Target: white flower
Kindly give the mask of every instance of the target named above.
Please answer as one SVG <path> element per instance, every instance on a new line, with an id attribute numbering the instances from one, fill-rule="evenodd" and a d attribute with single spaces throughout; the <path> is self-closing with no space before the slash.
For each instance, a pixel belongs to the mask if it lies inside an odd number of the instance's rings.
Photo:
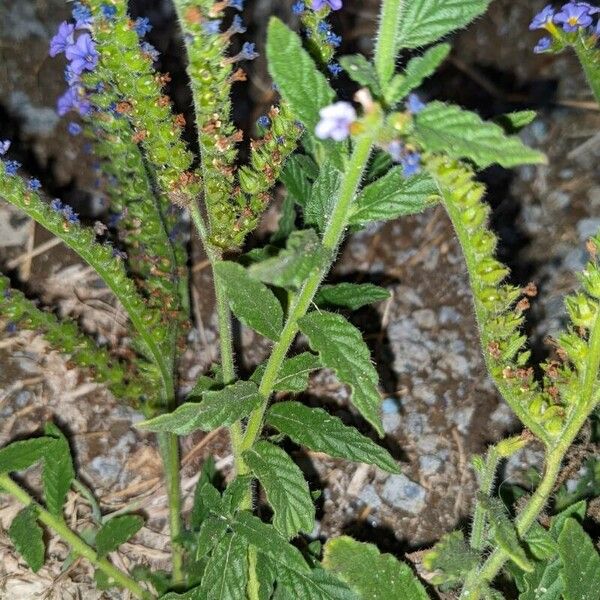
<path id="1" fill-rule="evenodd" d="M 330 138 L 338 142 L 347 138 L 350 134 L 350 127 L 357 119 L 357 113 L 353 106 L 347 102 L 337 102 L 320 110 L 321 121 L 317 124 L 315 131 L 316 136 L 320 139 L 326 139 Z"/>

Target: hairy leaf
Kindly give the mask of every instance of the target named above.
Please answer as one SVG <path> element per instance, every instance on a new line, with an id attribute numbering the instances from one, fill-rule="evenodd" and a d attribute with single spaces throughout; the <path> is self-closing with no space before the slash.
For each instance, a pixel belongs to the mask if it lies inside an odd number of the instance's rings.
<path id="1" fill-rule="evenodd" d="M 54 442 L 53 438 L 45 437 L 40 437 L 14 442 L 0 449 L 0 473 L 25 470 L 34 464 L 42 460 Z"/>
<path id="2" fill-rule="evenodd" d="M 211 552 L 215 546 L 220 543 L 227 531 L 227 522 L 219 517 L 209 516 L 203 521 L 198 534 L 197 541 L 197 547 L 195 559 L 199 560 Z"/>
<path id="3" fill-rule="evenodd" d="M 229 426 L 233 423 L 247 416 L 260 405 L 261 400 L 256 383 L 245 381 L 239 381 L 221 390 L 203 393 L 203 400 L 199 403 L 186 403 L 182 405 L 173 412 L 156 417 L 138 424 L 137 427 L 141 429 L 156 432 L 172 432 L 181 435 L 187 435 L 197 430 L 210 431 L 222 426 Z"/>
<path id="4" fill-rule="evenodd" d="M 350 588 L 357 592 L 362 600 L 429 600 L 425 590 L 408 565 L 399 561 L 390 554 L 381 554 L 375 545 L 359 542 L 347 536 L 342 536 L 328 541 L 325 546 L 323 558 L 323 564 L 325 568 L 333 573 L 348 584 Z"/>
<path id="5" fill-rule="evenodd" d="M 394 460 L 387 451 L 376 444 L 370 439 L 359 433 L 355 428 L 346 426 L 339 418 L 328 414 L 325 410 L 317 408 L 310 408 L 298 402 L 279 402 L 270 408 L 266 417 L 267 423 L 289 437 L 296 443 L 316 451 L 325 453 L 331 456 L 364 463 L 373 464 L 390 473 L 400 473 L 399 468 Z"/>
<path id="6" fill-rule="evenodd" d="M 75 477 L 75 473 L 69 445 L 67 440 L 60 430 L 52 422 L 45 425 L 45 433 L 55 441 L 50 446 L 47 454 L 44 459 L 43 473 L 42 478 L 45 502 L 49 512 L 55 515 L 60 515 L 68 491 Z"/>
<path id="7" fill-rule="evenodd" d="M 194 495 L 194 500 L 190 517 L 191 528 L 195 530 L 199 528 L 208 515 L 209 509 L 202 493 L 202 489 L 205 484 L 213 485 L 216 474 L 216 468 L 214 458 L 210 455 L 202 466 L 200 476 L 196 485 Z"/>
<path id="8" fill-rule="evenodd" d="M 319 172 L 318 166 L 309 156 L 301 154 L 295 154 L 287 161 L 280 178 L 287 191 L 293 198 L 295 202 L 304 208 L 308 201 L 312 184 L 317 177 Z"/>
<path id="9" fill-rule="evenodd" d="M 518 600 L 561 600 L 564 587 L 560 574 L 562 567 L 561 561 L 557 559 L 550 562 L 542 562 L 536 563 L 533 571 L 529 573 L 524 573 L 523 578 L 524 589 L 520 595 Z"/>
<path id="10" fill-rule="evenodd" d="M 273 387 L 274 391 L 301 392 L 308 388 L 308 378 L 310 373 L 318 369 L 322 368 L 321 362 L 317 356 L 309 352 L 305 352 L 284 361 L 279 371 L 277 379 Z M 263 376 L 266 366 L 265 362 L 257 367 L 251 378 L 251 380 L 258 384 Z"/>
<path id="11" fill-rule="evenodd" d="M 339 60 L 340 65 L 344 68 L 350 78 L 361 86 L 365 86 L 369 88 L 373 95 L 378 96 L 382 93 L 378 75 L 373 64 L 366 59 L 361 53 L 352 55 L 342 56 Z"/>
<path id="12" fill-rule="evenodd" d="M 439 44 L 429 49 L 421 56 L 411 59 L 408 63 L 403 74 L 395 76 L 386 92 L 386 99 L 389 104 L 395 104 L 399 102 L 409 94 L 413 90 L 419 87 L 425 79 L 432 75 L 446 58 L 452 47 L 448 44 Z"/>
<path id="13" fill-rule="evenodd" d="M 206 600 L 245 600 L 248 574 L 248 545 L 244 539 L 235 534 L 227 534 L 213 551 L 207 563 L 202 581 L 199 598 Z"/>
<path id="14" fill-rule="evenodd" d="M 600 588 L 600 557 L 591 539 L 575 519 L 567 519 L 558 540 L 559 552 L 563 565 L 561 576 L 564 586 L 563 596 L 565 600 L 597 600 Z"/>
<path id="15" fill-rule="evenodd" d="M 432 549 L 423 556 L 423 567 L 434 574 L 432 581 L 435 585 L 445 584 L 453 586 L 463 581 L 467 573 L 479 563 L 479 556 L 465 541 L 462 531 L 454 531 L 442 536 Z"/>
<path id="16" fill-rule="evenodd" d="M 587 505 L 586 501 L 582 500 L 568 507 L 553 517 L 551 521 L 550 532 L 554 539 L 558 540 L 559 536 L 562 531 L 567 520 L 573 518 L 580 521 L 584 519 L 587 511 Z"/>
<path id="17" fill-rule="evenodd" d="M 36 572 L 44 565 L 45 548 L 43 537 L 43 531 L 37 522 L 35 505 L 30 505 L 20 511 L 13 520 L 8 530 L 9 536 L 18 551 L 32 571 Z"/>
<path id="18" fill-rule="evenodd" d="M 280 568 L 280 576 L 278 582 L 278 590 L 273 600 L 360 600 L 359 596 L 349 589 L 345 583 L 331 574 L 321 569 L 315 569 L 307 573 L 300 573 Z"/>
<path id="19" fill-rule="evenodd" d="M 243 455 L 245 461 L 252 470 L 264 489 L 269 503 L 274 510 L 273 524 L 278 531 L 288 538 L 292 538 L 301 531 L 310 533 L 314 527 L 315 509 L 308 486 L 300 469 L 292 460 L 287 453 L 277 446 L 265 441 L 259 441 Z"/>
<path id="20" fill-rule="evenodd" d="M 382 221 L 394 219 L 398 217 L 419 213 L 426 209 L 431 201 L 438 193 L 435 183 L 428 174 L 423 173 L 407 178 L 403 174 L 402 167 L 393 167 L 385 176 L 364 188 L 354 203 L 349 222 L 353 225 L 363 225 L 375 221 Z"/>
<path id="21" fill-rule="evenodd" d="M 140 516 L 134 515 L 121 515 L 108 520 L 99 530 L 96 535 L 96 548 L 99 556 L 105 556 L 110 552 L 115 551 L 119 546 L 127 541 L 137 533 L 142 528 L 144 521 Z"/>
<path id="22" fill-rule="evenodd" d="M 415 117 L 415 136 L 428 151 L 443 152 L 453 158 L 468 158 L 483 168 L 495 163 L 505 167 L 512 167 L 523 164 L 537 164 L 546 162 L 545 155 L 528 147 L 516 136 L 507 136 L 501 127 L 494 123 L 484 121 L 475 113 L 464 110 L 457 106 L 435 101 L 429 104 Z"/>
<path id="23" fill-rule="evenodd" d="M 376 429 L 381 437 L 384 433 L 380 413 L 381 400 L 377 386 L 378 382 L 378 375 L 372 363 L 369 350 L 362 337 L 361 332 L 340 315 L 326 312 L 313 312 L 300 319 L 299 328 L 308 338 L 312 348 L 319 353 L 323 365 L 335 371 L 338 378 L 352 389 L 351 401 L 365 419 Z"/>
<path id="24" fill-rule="evenodd" d="M 322 167 L 318 177 L 313 185 L 306 205 L 304 211 L 305 222 L 310 225 L 316 225 L 320 231 L 324 231 L 326 227 L 336 201 L 340 189 L 342 178 L 342 174 L 331 161 L 327 161 Z"/>
<path id="25" fill-rule="evenodd" d="M 227 290 L 227 295 L 232 311 L 241 322 L 269 339 L 277 340 L 283 324 L 283 311 L 279 302 L 271 290 L 263 284 L 252 278 L 242 266 L 232 262 L 221 262 L 215 265 L 215 272 Z"/>
<path id="26" fill-rule="evenodd" d="M 536 111 L 530 110 L 524 110 L 504 114 L 494 119 L 507 133 L 515 133 L 531 123 L 535 119 L 537 115 Z"/>
<path id="27" fill-rule="evenodd" d="M 271 18 L 268 29 L 267 42 L 267 55 L 269 71 L 282 96 L 290 106 L 292 111 L 305 126 L 313 132 L 319 119 L 319 110 L 328 105 L 334 100 L 335 94 L 324 75 L 319 71 L 309 54 L 303 49 L 300 37 L 277 18 Z"/>
<path id="28" fill-rule="evenodd" d="M 388 299 L 390 296 L 390 292 L 384 288 L 371 284 L 340 283 L 340 284 L 322 286 L 317 294 L 315 298 L 315 303 L 320 306 L 324 306 L 333 305 L 356 310 L 363 306 L 368 305 Z"/>
<path id="29" fill-rule="evenodd" d="M 251 265 L 248 269 L 249 274 L 256 279 L 268 284 L 286 288 L 298 289 L 313 271 L 321 267 L 326 259 L 326 253 L 320 242 L 317 234 L 313 229 L 292 232 L 286 244 L 286 249 L 280 251 L 278 255 Z"/>
<path id="30" fill-rule="evenodd" d="M 405 3 L 406 7 L 403 16 L 398 37 L 398 48 L 416 48 L 430 43 L 439 39 L 451 31 L 464 27 L 475 18 L 485 12 L 491 0 L 412 0 Z"/>
<path id="31" fill-rule="evenodd" d="M 523 539 L 526 543 L 532 555 L 539 560 L 545 560 L 556 555 L 558 547 L 556 542 L 550 533 L 543 527 L 539 523 L 535 522 Z"/>

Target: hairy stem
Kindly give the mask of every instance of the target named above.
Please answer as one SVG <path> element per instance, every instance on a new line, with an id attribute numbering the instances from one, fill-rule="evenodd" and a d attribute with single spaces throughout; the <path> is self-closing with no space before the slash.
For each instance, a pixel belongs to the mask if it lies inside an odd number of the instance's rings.
<path id="1" fill-rule="evenodd" d="M 580 39 L 574 44 L 574 48 L 587 80 L 597 102 L 600 103 L 600 53 L 593 45 L 590 47 L 586 46 L 584 41 Z"/>
<path id="2" fill-rule="evenodd" d="M 385 88 L 394 74 L 398 43 L 398 30 L 400 25 L 404 7 L 404 0 L 383 0 L 379 20 L 379 27 L 377 35 L 374 60 L 377 73 L 379 77 L 382 88 Z"/>
<path id="3" fill-rule="evenodd" d="M 490 495 L 492 490 L 495 475 L 499 460 L 498 452 L 495 446 L 491 446 L 488 451 L 483 471 L 480 482 L 480 492 L 486 495 Z M 470 542 L 471 547 L 477 550 L 482 550 L 485 542 L 485 511 L 480 501 L 477 501 L 474 514 Z"/>
<path id="4" fill-rule="evenodd" d="M 182 505 L 180 481 L 179 450 L 178 439 L 175 434 L 163 432 L 157 434 L 158 442 L 165 473 L 165 479 L 168 501 L 170 538 L 172 546 L 172 578 L 175 585 L 181 584 L 184 580 L 183 565 L 184 548 L 181 544 L 182 524 L 181 519 Z"/>
<path id="5" fill-rule="evenodd" d="M 0 488 L 12 496 L 25 506 L 34 505 L 36 510 L 36 515 L 39 521 L 50 528 L 63 540 L 69 545 L 74 553 L 86 559 L 103 572 L 118 585 L 130 591 L 134 596 L 143 600 L 149 600 L 156 597 L 143 588 L 133 579 L 124 572 L 117 568 L 106 559 L 99 556 L 94 549 L 84 542 L 80 537 L 70 530 L 61 518 L 50 513 L 32 499 L 26 491 L 10 478 L 9 474 L 1 474 L 0 479 Z"/>
<path id="6" fill-rule="evenodd" d="M 242 450 L 248 450 L 258 438 L 262 430 L 264 416 L 282 364 L 298 332 L 298 322 L 306 314 L 323 279 L 330 268 L 347 226 L 351 205 L 357 193 L 366 165 L 379 130 L 381 116 L 377 113 L 370 115 L 365 126 L 365 133 L 358 138 L 347 166 L 340 190 L 339 196 L 325 231 L 322 242 L 325 249 L 330 251 L 331 259 L 327 265 L 314 273 L 307 279 L 293 302 L 279 340 L 275 345 L 267 364 L 258 390 L 264 399 L 263 404 L 251 414 L 242 443 Z"/>

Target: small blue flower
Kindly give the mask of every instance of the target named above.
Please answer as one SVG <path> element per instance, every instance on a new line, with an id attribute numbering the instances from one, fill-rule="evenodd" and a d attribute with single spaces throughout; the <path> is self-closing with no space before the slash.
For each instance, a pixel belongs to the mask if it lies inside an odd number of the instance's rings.
<path id="1" fill-rule="evenodd" d="M 72 86 L 57 100 L 57 111 L 60 116 L 63 116 L 72 110 L 77 112 L 83 116 L 88 116 L 92 111 L 91 105 L 85 94 L 85 90 L 80 86 Z"/>
<path id="2" fill-rule="evenodd" d="M 82 128 L 81 125 L 75 122 L 70 122 L 68 125 L 68 133 L 73 136 L 77 136 L 78 135 L 82 132 Z"/>
<path id="3" fill-rule="evenodd" d="M 337 35 L 333 32 L 329 31 L 326 36 L 326 41 L 332 46 L 336 48 L 340 46 L 342 42 L 342 37 Z"/>
<path id="4" fill-rule="evenodd" d="M 293 14 L 298 15 L 299 15 L 303 14 L 306 8 L 305 3 L 301 0 L 297 0 L 292 6 L 292 10 Z"/>
<path id="5" fill-rule="evenodd" d="M 326 6 L 328 6 L 334 11 L 342 9 L 343 4 L 342 0 L 312 0 L 312 9 L 317 11 Z"/>
<path id="6" fill-rule="evenodd" d="M 255 49 L 255 43 L 245 42 L 242 47 L 242 51 L 240 53 L 238 58 L 248 60 L 253 60 L 259 56 Z"/>
<path id="7" fill-rule="evenodd" d="M 57 198 L 54 198 L 50 203 L 50 207 L 53 211 L 58 212 L 62 211 L 63 207 L 64 208 L 63 204 L 61 200 Z"/>
<path id="8" fill-rule="evenodd" d="M 202 28 L 205 33 L 210 35 L 219 34 L 222 20 L 218 20 L 210 20 L 202 22 Z"/>
<path id="9" fill-rule="evenodd" d="M 136 19 L 134 25 L 134 29 L 139 37 L 143 37 L 152 30 L 153 27 L 148 18 L 144 17 L 140 17 Z"/>
<path id="10" fill-rule="evenodd" d="M 58 32 L 56 34 L 50 41 L 49 56 L 54 57 L 63 52 L 70 46 L 74 44 L 74 25 L 64 21 L 59 26 Z"/>
<path id="11" fill-rule="evenodd" d="M 552 42 L 551 38 L 547 37 L 542 37 L 539 41 L 537 45 L 533 48 L 534 53 L 538 54 L 543 53 L 547 51 L 551 48 Z"/>
<path id="12" fill-rule="evenodd" d="M 65 53 L 67 59 L 71 61 L 70 66 L 73 73 L 79 75 L 85 70 L 92 71 L 98 64 L 99 55 L 94 42 L 89 34 L 85 33 L 79 37 L 74 45 L 68 46 Z"/>
<path id="13" fill-rule="evenodd" d="M 590 14 L 589 4 L 587 7 L 584 3 L 570 2 L 563 6 L 561 10 L 554 17 L 554 21 L 557 23 L 562 23 L 563 29 L 566 32 L 574 32 L 583 27 L 587 27 L 591 25 L 593 20 Z"/>
<path id="14" fill-rule="evenodd" d="M 11 141 L 7 140 L 0 140 L 0 156 L 6 154 L 6 153 L 9 149 L 11 145 Z"/>
<path id="15" fill-rule="evenodd" d="M 406 107 L 409 112 L 413 114 L 417 114 L 423 110 L 426 105 L 420 98 L 416 93 L 411 93 L 408 97 L 406 103 Z"/>
<path id="16" fill-rule="evenodd" d="M 317 26 L 317 30 L 322 33 L 329 33 L 330 31 L 330 25 L 325 21 L 320 21 Z"/>
<path id="17" fill-rule="evenodd" d="M 277 136 L 276 139 L 277 144 L 279 145 L 283 145 L 285 142 L 285 137 L 283 136 Z"/>
<path id="18" fill-rule="evenodd" d="M 70 224 L 78 225 L 80 222 L 79 216 L 73 210 L 71 206 L 65 205 L 62 210 L 62 215 L 66 221 Z"/>
<path id="19" fill-rule="evenodd" d="M 421 168 L 421 156 L 419 152 L 409 150 L 400 140 L 393 140 L 388 146 L 387 150 L 393 161 L 400 164 L 403 168 L 403 173 L 405 177 L 409 177 L 420 172 Z"/>
<path id="20" fill-rule="evenodd" d="M 331 63 L 327 65 L 327 67 L 331 74 L 335 77 L 337 77 L 343 70 L 339 63 Z"/>
<path id="21" fill-rule="evenodd" d="M 151 44 L 147 42 L 143 42 L 140 46 L 142 52 L 149 56 L 154 63 L 159 60 L 160 55 L 157 49 Z"/>
<path id="22" fill-rule="evenodd" d="M 5 169 L 6 175 L 11 176 L 13 176 L 17 174 L 18 169 L 22 166 L 21 163 L 15 160 L 9 160 L 4 163 L 5 165 Z"/>
<path id="23" fill-rule="evenodd" d="M 332 139 L 339 142 L 349 137 L 351 127 L 357 118 L 357 114 L 353 106 L 347 102 L 337 102 L 319 110 L 320 122 L 316 125 L 315 134 L 319 139 Z"/>
<path id="24" fill-rule="evenodd" d="M 27 181 L 27 186 L 29 190 L 33 191 L 37 191 L 42 188 L 41 183 L 37 178 L 32 178 Z"/>
<path id="25" fill-rule="evenodd" d="M 242 11 L 244 7 L 244 1 L 246 0 L 229 0 L 229 7 L 233 8 L 239 11 Z"/>
<path id="26" fill-rule="evenodd" d="M 9 322 L 6 326 L 6 332 L 9 334 L 13 334 L 17 332 L 17 325 L 13 322 Z"/>
<path id="27" fill-rule="evenodd" d="M 545 29 L 547 24 L 552 23 L 554 18 L 555 12 L 553 6 L 550 4 L 548 4 L 537 14 L 534 17 L 529 26 L 529 30 Z"/>
<path id="28" fill-rule="evenodd" d="M 117 13 L 117 9 L 116 6 L 109 4 L 102 4 L 100 8 L 101 13 L 104 18 L 108 20 L 111 20 L 115 18 Z"/>
<path id="29" fill-rule="evenodd" d="M 270 126 L 271 122 L 268 116 L 264 115 L 261 115 L 257 120 L 257 124 L 261 127 L 266 128 Z"/>
<path id="30" fill-rule="evenodd" d="M 90 29 L 93 21 L 93 17 L 91 12 L 88 7 L 84 6 L 80 2 L 76 2 L 74 7 L 72 11 L 72 15 L 76 22 L 75 27 L 77 29 Z"/>
<path id="31" fill-rule="evenodd" d="M 232 21 L 229 31 L 230 34 L 234 34 L 239 33 L 239 34 L 246 33 L 247 29 L 244 25 L 241 15 L 235 15 Z"/>

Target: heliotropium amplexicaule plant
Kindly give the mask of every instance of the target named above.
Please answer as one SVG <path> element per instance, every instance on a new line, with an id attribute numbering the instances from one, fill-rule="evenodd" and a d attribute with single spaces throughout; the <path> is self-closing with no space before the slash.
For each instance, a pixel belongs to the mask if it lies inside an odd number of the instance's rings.
<path id="1" fill-rule="evenodd" d="M 476 170 L 496 163 L 505 167 L 546 162 L 542 154 L 525 146 L 514 132 L 536 117 L 532 112 L 511 113 L 500 120 L 509 131 L 453 104 L 422 101 L 415 91 L 447 57 L 451 46 L 437 41 L 484 13 L 490 0 L 383 0 L 373 56 L 337 56 L 341 41 L 328 19 L 331 12 L 345 9 L 343 0 L 296 1 L 291 7 L 306 33 L 304 39 L 276 17 L 270 20 L 265 51 L 279 101 L 257 121 L 247 163 L 241 164 L 237 150 L 245 135 L 231 119 L 231 86 L 247 78 L 243 63 L 257 56 L 254 44 L 244 40 L 239 54 L 230 53 L 231 39 L 244 33 L 243 0 L 173 0 L 185 48 L 199 153 L 195 157 L 181 137 L 185 116 L 174 114 L 164 87 L 170 76 L 155 69 L 158 52 L 143 38 L 152 26 L 146 17 L 132 21 L 122 0 L 75 2 L 72 22 L 61 23 L 49 53 L 67 57 L 66 90 L 57 103 L 59 114 L 74 116 L 68 131 L 88 137 L 99 157 L 112 213 L 109 223 L 87 227 L 64 201 L 46 198 L 37 179 L 22 177 L 7 140 L 0 143 L 0 195 L 62 240 L 98 273 L 129 315 L 135 359 L 125 362 L 78 330 L 76 323 L 61 321 L 0 279 L 0 314 L 9 332 L 19 328 L 35 329 L 121 399 L 139 408 L 147 418 L 137 427 L 157 434 L 167 481 L 173 569 L 166 575 L 140 567 L 128 574 L 107 558 L 142 527 L 143 519 L 134 513 L 108 517 L 95 510 L 95 533 L 84 539 L 64 522 L 64 502 L 69 488 L 85 489 L 78 480 L 66 437 L 50 422 L 41 436 L 12 443 L 0 450 L 0 488 L 24 505 L 8 530 L 17 549 L 33 571 L 44 565 L 44 525 L 95 566 L 97 587 L 121 587 L 140 599 L 277 600 L 426 599 L 426 588 L 407 565 L 369 545 L 341 536 L 323 546 L 300 544 L 315 528 L 314 492 L 282 444 L 287 439 L 297 445 L 341 459 L 371 464 L 392 474 L 400 471 L 396 460 L 372 439 L 383 436 L 377 373 L 360 332 L 343 313 L 387 298 L 388 290 L 369 284 L 325 284 L 345 235 L 373 223 L 415 214 L 441 203 L 453 224 L 465 257 L 484 354 L 490 377 L 525 428 L 522 434 L 501 441 L 475 462 L 481 485 L 469 542 L 460 531 L 447 534 L 423 559 L 432 584 L 442 589 L 463 586 L 462 599 L 501 598 L 491 585 L 504 565 L 527 599 L 543 583 L 572 600 L 596 589 L 600 559 L 576 518 L 586 509 L 576 504 L 544 527 L 536 520 L 551 494 L 565 454 L 599 400 L 600 322 L 599 237 L 589 241 L 590 262 L 582 277 L 582 291 L 566 300 L 573 326 L 558 340 L 559 360 L 544 364 L 542 381 L 536 380 L 522 332 L 523 313 L 536 290 L 504 284 L 509 270 L 495 258 L 497 239 L 488 226 L 489 212 Z M 202 375 L 184 402 L 179 404 L 177 366 L 189 321 L 187 248 L 178 234 L 187 211 L 212 266 L 219 324 L 221 364 L 211 375 Z M 206 462 L 196 487 L 191 514 L 182 514 L 178 437 L 223 427 L 229 430 L 235 472 L 224 490 L 215 486 L 213 461 Z M 536 439 L 546 448 L 546 465 L 540 485 L 514 519 L 493 493 L 498 462 Z M 597 81 L 595 9 L 584 3 L 570 3 L 560 14 L 548 9 L 534 21 L 554 35 L 553 49 L 574 45 L 592 82 Z M 296 396 L 307 389 L 311 372 L 327 367 L 349 388 L 351 409 L 373 429 L 369 437 L 320 408 L 309 407 Z M 237 375 L 232 340 L 232 317 L 271 342 L 270 356 L 245 381 Z M 286 190 L 278 229 L 266 246 L 241 255 L 244 240 L 256 227 L 278 183 Z M 35 499 L 11 475 L 42 462 L 41 500 Z M 357 84 L 353 102 L 337 99 L 334 80 L 343 72 Z M 273 514 L 267 522 L 254 514 L 259 485 Z M 420 53 L 396 68 L 406 49 Z M 578 546 L 574 560 L 565 560 L 570 543 Z M 585 570 L 586 582 L 575 576 L 574 565 Z"/>

